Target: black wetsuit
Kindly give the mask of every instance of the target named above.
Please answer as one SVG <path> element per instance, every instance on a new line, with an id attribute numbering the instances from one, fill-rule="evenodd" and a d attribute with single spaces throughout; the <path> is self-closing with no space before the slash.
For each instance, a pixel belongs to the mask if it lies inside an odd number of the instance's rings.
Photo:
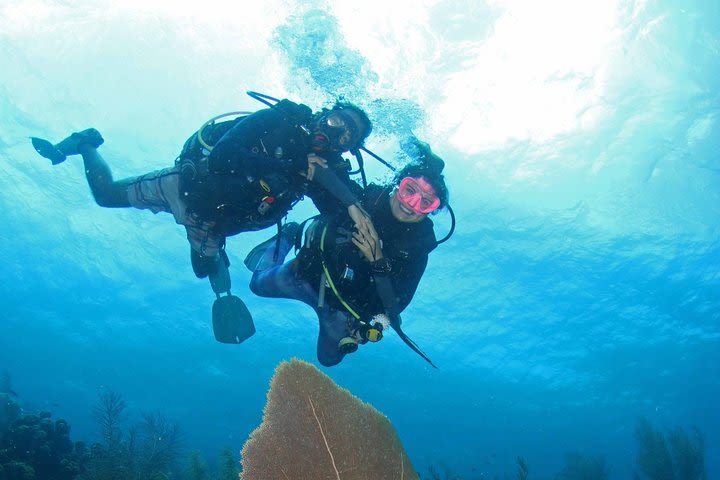
<path id="1" fill-rule="evenodd" d="M 316 153 L 328 162 L 328 170 L 336 175 L 319 176 L 314 182 L 309 182 L 300 174 L 308 171 L 307 155 L 313 152 L 310 136 L 304 128 L 312 122 L 312 113 L 308 107 L 283 100 L 274 107 L 258 111 L 238 120 L 220 137 L 207 159 L 206 170 L 188 180 L 184 179 L 181 187 L 188 209 L 204 221 L 214 223 L 213 233 L 225 237 L 242 232 L 262 229 L 277 223 L 299 199 L 306 195 L 325 208 L 340 208 L 342 201 L 332 196 L 327 188 L 339 188 L 350 183 L 345 162 L 338 153 L 328 151 Z M 183 166 L 183 157 L 202 158 L 202 147 L 194 134 L 186 143 L 179 164 Z M 316 185 L 321 180 L 325 185 Z"/>
<path id="2" fill-rule="evenodd" d="M 391 281 L 397 300 L 398 313 L 405 309 L 412 299 L 427 265 L 429 251 L 435 248 L 435 237 L 432 221 L 427 217 L 419 223 L 403 223 L 394 218 L 390 208 L 389 189 L 371 183 L 364 192 L 361 202 L 370 215 L 382 243 L 383 255 L 390 260 L 391 270 L 387 275 Z M 370 264 L 350 240 L 345 241 L 335 232 L 330 231 L 335 225 L 351 232 L 351 224 L 346 214 L 338 213 L 337 217 L 330 221 L 326 237 L 324 258 L 340 297 L 359 314 L 363 320 L 369 320 L 372 316 L 386 312 L 386 307 L 381 301 L 377 293 L 373 276 Z M 314 247 L 303 247 L 298 256 L 298 273 L 312 285 L 319 285 L 322 268 L 319 249 Z M 344 308 L 339 299 L 329 290 L 325 297 L 329 303 L 337 308 Z"/>
<path id="3" fill-rule="evenodd" d="M 356 319 L 328 287 L 324 289 L 324 301 L 320 305 L 321 279 L 323 269 L 321 254 L 325 259 L 325 264 L 342 300 L 365 321 L 376 315 L 389 312 L 381 300 L 375 287 L 375 275 L 371 271 L 370 264 L 352 243 L 335 243 L 338 224 L 349 230 L 350 223 L 346 212 L 327 210 L 310 228 L 313 241 L 303 247 L 296 258 L 283 264 L 284 258 L 293 245 L 286 240 L 281 241 L 279 257 L 274 257 L 274 246 L 269 246 L 265 253 L 269 263 L 275 259 L 275 265 L 267 270 L 255 271 L 250 284 L 251 290 L 259 296 L 274 298 L 287 298 L 299 300 L 313 308 L 319 318 L 319 333 L 317 343 L 317 358 L 324 366 L 331 366 L 340 362 L 346 354 L 337 347 L 341 338 L 352 335 Z M 383 243 L 383 254 L 390 259 L 392 268 L 387 275 L 397 296 L 396 314 L 407 307 L 415 292 L 426 267 L 429 253 L 436 245 L 432 222 L 428 217 L 418 223 L 402 223 L 395 219 L 390 209 L 389 189 L 370 184 L 362 195 L 362 204 L 372 217 L 373 222 Z M 324 254 L 320 252 L 319 243 L 325 225 L 327 225 Z M 347 266 L 352 272 L 352 280 L 342 278 Z"/>

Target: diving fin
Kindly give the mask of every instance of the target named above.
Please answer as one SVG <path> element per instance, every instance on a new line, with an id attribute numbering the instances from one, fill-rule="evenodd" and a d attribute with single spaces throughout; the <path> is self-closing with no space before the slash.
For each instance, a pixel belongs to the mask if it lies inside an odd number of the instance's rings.
<path id="1" fill-rule="evenodd" d="M 56 165 L 63 162 L 70 155 L 75 155 L 79 154 L 79 146 L 83 144 L 88 144 L 96 148 L 103 144 L 104 140 L 99 131 L 93 128 L 90 128 L 79 132 L 75 132 L 57 144 L 53 144 L 47 140 L 36 137 L 30 137 L 33 146 L 40 155 L 51 160 L 52 164 Z"/>
<path id="2" fill-rule="evenodd" d="M 229 270 L 230 263 L 226 251 L 222 249 L 215 258 L 216 270 L 208 275 L 211 287 L 218 296 L 226 292 L 230 295 L 231 281 Z"/>
<path id="3" fill-rule="evenodd" d="M 52 161 L 52 165 L 56 165 L 63 162 L 66 158 L 66 155 L 57 148 L 50 142 L 47 140 L 36 137 L 30 137 L 33 146 L 37 152 L 42 156 Z"/>
<path id="4" fill-rule="evenodd" d="M 273 266 L 272 258 L 267 258 L 265 262 L 262 262 L 266 256 L 265 254 L 267 249 L 278 242 L 278 237 L 276 235 L 259 244 L 250 251 L 244 260 L 245 266 L 252 272 L 265 270 Z"/>
<path id="5" fill-rule="evenodd" d="M 296 222 L 290 222 L 285 224 L 280 228 L 279 235 L 277 234 L 254 247 L 248 254 L 244 260 L 245 266 L 252 272 L 261 271 L 271 268 L 284 260 L 284 257 L 279 259 L 280 249 L 280 243 L 284 241 L 295 244 L 298 234 L 302 230 L 301 225 Z M 274 245 L 273 256 L 265 255 L 269 248 Z"/>
<path id="6" fill-rule="evenodd" d="M 252 317 L 246 306 L 240 298 L 229 293 L 228 295 L 218 297 L 213 304 L 212 311 L 212 318 L 213 330 L 215 338 L 219 343 L 236 344 L 241 343 L 255 333 L 255 328 Z"/>

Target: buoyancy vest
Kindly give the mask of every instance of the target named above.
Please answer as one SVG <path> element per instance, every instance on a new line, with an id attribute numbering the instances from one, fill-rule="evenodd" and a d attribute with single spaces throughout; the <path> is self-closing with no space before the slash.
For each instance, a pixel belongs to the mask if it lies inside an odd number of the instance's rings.
<path id="1" fill-rule="evenodd" d="M 325 301 L 337 308 L 345 309 L 355 317 L 366 321 L 374 315 L 385 312 L 385 307 L 377 294 L 370 264 L 351 241 L 353 228 L 349 219 L 342 216 L 320 216 L 308 226 L 304 244 L 298 253 L 298 274 L 320 291 L 326 284 L 331 293 L 325 293 Z M 434 246 L 435 239 L 432 222 L 429 218 L 419 223 L 400 223 L 392 215 L 388 201 L 389 189 L 370 184 L 365 191 L 362 204 L 370 214 L 383 244 L 383 255 L 389 259 L 392 266 L 391 275 L 399 286 L 399 293 L 405 290 L 404 280 L 410 263 L 419 262 L 424 266 L 429 252 Z M 416 283 L 407 287 L 414 291 Z"/>
<path id="2" fill-rule="evenodd" d="M 274 107 L 232 120 L 209 124 L 202 129 L 203 143 L 213 146 L 221 145 L 214 154 L 199 141 L 197 132 L 187 139 L 176 163 L 180 173 L 180 194 L 190 213 L 203 221 L 212 222 L 217 233 L 228 236 L 244 231 L 259 230 L 277 223 L 303 195 L 306 181 L 297 173 L 307 168 L 307 155 L 310 151 L 310 140 L 304 126 L 312 120 L 312 113 L 309 107 L 284 100 Z"/>

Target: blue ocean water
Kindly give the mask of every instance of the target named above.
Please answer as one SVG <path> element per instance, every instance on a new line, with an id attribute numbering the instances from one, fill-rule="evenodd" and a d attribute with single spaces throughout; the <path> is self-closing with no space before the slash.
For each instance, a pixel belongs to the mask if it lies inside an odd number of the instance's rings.
<path id="1" fill-rule="evenodd" d="M 315 363 L 316 318 L 302 303 L 255 298 L 248 289 L 249 274 L 241 265 L 247 251 L 270 232 L 238 235 L 228 242 L 234 293 L 243 298 L 254 315 L 257 334 L 239 347 L 215 343 L 210 326 L 211 289 L 192 275 L 184 233 L 168 214 L 104 209 L 94 205 L 77 159 L 53 167 L 30 148 L 29 135 L 57 139 L 93 125 L 107 139 L 101 150 L 119 178 L 170 166 L 188 135 L 217 113 L 263 107 L 243 93 L 250 89 L 300 101 L 318 109 L 341 97 L 365 107 L 376 125 L 367 147 L 397 163 L 397 141 L 412 130 L 444 158 L 458 232 L 433 253 L 416 297 L 404 315 L 406 331 L 440 367 L 432 369 L 393 336 L 363 347 L 337 367 L 321 369 L 338 383 L 389 416 L 421 476 L 433 465 L 445 465 L 464 479 L 515 476 L 517 456 L 526 458 L 531 478 L 552 478 L 563 468 L 567 451 L 604 456 L 612 479 L 629 478 L 637 469 L 636 421 L 642 416 L 659 430 L 698 427 L 705 437 L 708 478 L 720 477 L 720 116 L 720 4 L 716 1 L 443 1 L 341 2 L 277 0 L 248 5 L 216 0 L 199 5 L 159 1 L 26 0 L 0 3 L 0 223 L 0 369 L 8 373 L 24 412 L 44 410 L 71 423 L 73 439 L 92 441 L 99 434 L 91 411 L 101 392 L 118 391 L 128 403 L 129 417 L 157 410 L 182 425 L 188 449 L 199 450 L 211 462 L 226 445 L 236 452 L 260 421 L 269 380 L 277 363 L 295 356 Z M 389 172 L 368 159 L 368 177 L 383 180 Z M 439 236 L 451 228 L 447 214 L 435 219 Z M 304 204 L 289 215 L 296 221 L 314 213 Z"/>

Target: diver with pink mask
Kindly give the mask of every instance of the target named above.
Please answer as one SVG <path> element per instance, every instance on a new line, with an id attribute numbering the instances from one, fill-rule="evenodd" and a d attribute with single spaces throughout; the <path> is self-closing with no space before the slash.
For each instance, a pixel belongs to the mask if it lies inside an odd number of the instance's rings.
<path id="1" fill-rule="evenodd" d="M 312 307 L 318 316 L 320 325 L 317 346 L 318 361 L 325 366 L 337 365 L 348 354 L 357 350 L 359 345 L 379 341 L 389 328 L 394 329 L 407 344 L 431 364 L 430 359 L 402 332 L 400 314 L 411 302 L 427 265 L 429 253 L 438 245 L 430 216 L 448 207 L 448 193 L 443 174 L 444 163 L 426 144 L 413 137 L 402 146 L 412 161 L 401 169 L 387 185 L 370 184 L 354 193 L 360 199 L 360 205 L 372 219 L 372 223 L 358 227 L 353 224 L 345 211 L 324 212 L 307 225 L 287 224 L 280 236 L 262 243 L 247 256 L 246 265 L 254 272 L 250 285 L 252 291 L 262 297 L 296 299 Z M 293 246 L 301 244 L 297 257 L 285 263 L 284 258 Z"/>

